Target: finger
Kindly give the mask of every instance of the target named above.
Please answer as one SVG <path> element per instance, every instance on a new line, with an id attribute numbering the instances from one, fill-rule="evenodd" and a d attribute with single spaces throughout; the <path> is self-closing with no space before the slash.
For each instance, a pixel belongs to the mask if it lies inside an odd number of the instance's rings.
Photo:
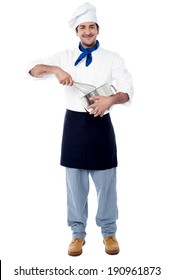
<path id="1" fill-rule="evenodd" d="M 98 108 L 96 107 L 97 108 L 93 108 L 93 110 L 89 113 L 92 114 L 97 114 L 98 112 Z"/>
<path id="2" fill-rule="evenodd" d="M 100 97 L 98 96 L 94 96 L 89 98 L 91 101 L 94 100 L 99 100 Z"/>
<path id="3" fill-rule="evenodd" d="M 89 113 L 93 115 L 95 116 L 93 117 L 96 117 L 102 114 L 102 111 L 98 109 L 94 109 L 96 110 L 93 110 Z"/>
<path id="4" fill-rule="evenodd" d="M 94 103 L 88 106 L 88 108 L 90 108 L 94 110 L 95 109 L 99 109 L 94 106 L 96 106 L 96 102 L 94 102 Z"/>
<path id="5" fill-rule="evenodd" d="M 67 80 L 66 79 L 63 79 L 59 80 L 59 83 L 63 85 L 66 85 L 67 84 Z"/>
<path id="6" fill-rule="evenodd" d="M 93 115 L 95 116 L 93 117 L 98 117 L 100 115 L 97 113 Z"/>
<path id="7" fill-rule="evenodd" d="M 66 79 L 65 84 L 66 86 L 70 86 L 71 85 L 71 81 L 68 77 L 68 79 Z"/>
<path id="8" fill-rule="evenodd" d="M 74 85 L 73 84 L 73 80 L 71 78 L 69 85 L 70 86 Z"/>
<path id="9" fill-rule="evenodd" d="M 64 80 L 67 86 L 71 86 L 73 83 L 72 77 L 70 75 L 66 75 L 66 77 L 64 77 Z"/>
<path id="10" fill-rule="evenodd" d="M 94 116 L 95 117 L 96 117 L 100 116 L 101 118 L 102 113 L 103 112 L 99 111 L 95 113 Z"/>

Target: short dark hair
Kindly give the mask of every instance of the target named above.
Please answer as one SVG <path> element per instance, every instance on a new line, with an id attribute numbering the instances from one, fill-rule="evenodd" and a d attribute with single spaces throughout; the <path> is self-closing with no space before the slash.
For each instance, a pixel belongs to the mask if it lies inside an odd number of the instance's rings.
<path id="1" fill-rule="evenodd" d="M 95 23 L 98 31 L 99 28 L 99 25 L 96 23 Z M 76 32 L 78 32 L 78 27 L 79 25 L 75 28 Z"/>

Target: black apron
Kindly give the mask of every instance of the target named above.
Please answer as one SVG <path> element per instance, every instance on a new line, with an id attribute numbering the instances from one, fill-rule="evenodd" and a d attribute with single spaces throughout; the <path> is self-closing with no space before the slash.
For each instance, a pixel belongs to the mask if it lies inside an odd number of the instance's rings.
<path id="1" fill-rule="evenodd" d="M 65 115 L 62 142 L 61 153 L 61 157 L 60 164 L 63 166 L 73 168 L 91 170 L 102 170 L 112 168 L 117 166 L 117 156 L 116 143 L 114 131 L 110 116 L 111 115 L 107 114 L 102 117 L 95 117 L 88 113 L 78 112 L 67 110 Z"/>

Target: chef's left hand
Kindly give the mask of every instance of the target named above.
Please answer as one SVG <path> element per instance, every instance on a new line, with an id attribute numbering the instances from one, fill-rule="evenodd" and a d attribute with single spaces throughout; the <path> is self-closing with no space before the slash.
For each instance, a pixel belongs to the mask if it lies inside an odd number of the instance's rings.
<path id="1" fill-rule="evenodd" d="M 110 110 L 108 109 L 113 105 L 111 96 L 105 97 L 107 96 L 94 96 L 96 97 L 92 97 L 89 99 L 96 102 L 88 107 L 89 108 L 94 109 L 89 113 L 92 115 L 94 115 L 94 117 L 100 116 L 101 117 L 103 116 L 106 110 Z"/>

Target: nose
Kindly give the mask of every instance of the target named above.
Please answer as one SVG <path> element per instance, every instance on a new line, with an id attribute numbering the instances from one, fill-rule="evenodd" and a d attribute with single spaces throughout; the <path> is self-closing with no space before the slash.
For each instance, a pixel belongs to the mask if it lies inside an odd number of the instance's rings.
<path id="1" fill-rule="evenodd" d="M 89 35 L 90 33 L 90 27 L 86 27 L 85 32 L 86 35 Z"/>

